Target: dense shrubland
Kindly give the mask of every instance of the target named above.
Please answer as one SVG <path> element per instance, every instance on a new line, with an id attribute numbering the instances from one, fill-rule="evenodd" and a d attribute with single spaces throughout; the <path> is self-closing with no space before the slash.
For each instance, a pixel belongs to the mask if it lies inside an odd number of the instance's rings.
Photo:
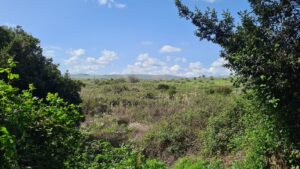
<path id="1" fill-rule="evenodd" d="M 204 78 L 196 78 L 191 80 L 153 81 L 140 81 L 132 84 L 129 80 L 120 79 L 98 80 L 85 80 L 85 86 L 82 90 L 81 95 L 83 99 L 83 109 L 86 116 L 86 120 L 82 125 L 82 130 L 93 138 L 101 138 L 110 142 L 115 145 L 132 144 L 140 148 L 147 157 L 156 158 L 163 160 L 169 165 L 173 164 L 178 158 L 183 157 L 188 154 L 198 154 L 203 147 L 201 133 L 208 125 L 208 119 L 212 116 L 217 115 L 231 108 L 238 96 L 239 91 L 233 88 L 229 79 L 224 79 L 218 78 L 214 79 Z M 174 91 L 171 96 L 169 91 Z"/>

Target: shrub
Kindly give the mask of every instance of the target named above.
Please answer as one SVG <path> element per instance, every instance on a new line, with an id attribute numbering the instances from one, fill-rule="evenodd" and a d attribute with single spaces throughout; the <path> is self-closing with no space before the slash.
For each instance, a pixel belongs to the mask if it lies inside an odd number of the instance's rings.
<path id="1" fill-rule="evenodd" d="M 168 90 L 168 94 L 170 99 L 174 99 L 175 97 L 176 92 L 177 94 L 176 88 L 177 87 L 173 86 Z"/>
<path id="2" fill-rule="evenodd" d="M 207 91 L 206 89 L 206 93 L 210 94 L 214 94 L 216 93 L 220 94 L 227 95 L 231 94 L 233 91 L 232 87 L 226 86 L 219 86 L 217 87 L 208 89 Z"/>
<path id="3" fill-rule="evenodd" d="M 206 156 L 210 157 L 215 156 L 222 156 L 226 155 L 231 152 L 234 147 L 231 142 L 233 138 L 239 134 L 244 132 L 244 126 L 239 122 L 242 116 L 249 108 L 246 101 L 240 98 L 239 102 L 230 109 L 220 113 L 214 116 L 212 116 L 208 119 L 208 123 L 205 129 L 201 134 L 202 142 L 202 153 Z"/>
<path id="4" fill-rule="evenodd" d="M 120 123 L 119 119 L 113 116 L 109 115 L 102 115 L 104 116 L 95 117 L 84 123 L 81 127 L 81 131 L 93 139 L 102 140 L 109 142 L 113 145 L 115 146 L 119 146 L 122 144 L 126 143 L 128 140 L 129 129 L 127 128 L 126 123 Z"/>
<path id="5" fill-rule="evenodd" d="M 0 108 L 1 115 L 0 122 L 10 133 L 15 143 L 15 152 L 18 156 L 18 163 L 21 168 L 25 168 L 29 167 L 36 168 L 43 168 L 47 165 L 47 168 L 63 168 L 64 162 L 77 146 L 77 140 L 81 137 L 77 127 L 79 123 L 83 118 L 77 110 L 76 106 L 67 104 L 57 97 L 57 95 L 49 94 L 46 100 L 48 104 L 43 103 L 42 101 L 33 97 L 30 91 L 23 91 L 23 94 L 17 95 L 15 89 L 1 81 L 0 84 L 1 91 L 0 100 L 1 107 Z"/>
<path id="6" fill-rule="evenodd" d="M 166 121 L 162 122 L 148 133 L 146 135 L 144 139 L 145 154 L 149 156 L 150 157 L 158 157 L 162 159 L 172 163 L 173 161 L 168 161 L 168 157 L 172 157 L 175 160 L 180 157 L 183 156 L 192 145 L 192 140 L 194 140 L 195 135 L 191 133 L 191 131 L 186 127 L 188 126 L 179 126 L 178 124 L 170 123 Z"/>
<path id="7" fill-rule="evenodd" d="M 16 147 L 14 140 L 14 139 L 10 134 L 5 127 L 0 127 L 0 155 L 1 153 L 0 160 L 0 167 L 4 169 L 7 168 L 12 168 L 16 169 L 19 168 L 18 163 L 17 165 Z"/>
<path id="8" fill-rule="evenodd" d="M 149 92 L 145 94 L 144 98 L 149 99 L 155 99 L 155 95 L 153 93 Z"/>
<path id="9" fill-rule="evenodd" d="M 159 84 L 157 87 L 157 89 L 162 90 L 167 90 L 171 87 L 169 85 L 165 84 Z"/>
<path id="10" fill-rule="evenodd" d="M 170 163 L 174 162 L 178 158 L 184 156 L 188 152 L 195 152 L 199 149 L 200 145 L 200 140 L 198 139 L 199 131 L 204 127 L 207 120 L 206 113 L 204 112 L 181 112 L 175 114 L 168 118 L 161 121 L 154 126 L 148 131 L 144 137 L 143 144 L 144 150 L 146 155 L 152 157 L 158 157 Z"/>

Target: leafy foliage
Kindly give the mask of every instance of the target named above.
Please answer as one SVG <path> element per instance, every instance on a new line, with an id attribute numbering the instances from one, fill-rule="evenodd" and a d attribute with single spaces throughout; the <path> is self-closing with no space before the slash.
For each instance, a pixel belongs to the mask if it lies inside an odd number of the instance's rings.
<path id="1" fill-rule="evenodd" d="M 125 146 L 118 148 L 113 148 L 109 143 L 100 141 L 86 141 L 76 152 L 71 159 L 71 160 L 66 162 L 67 166 L 66 168 L 75 169 L 87 168 L 96 169 L 101 168 L 105 169 L 116 168 L 125 169 L 129 168 L 152 169 L 164 169 L 165 165 L 161 162 L 154 160 L 146 160 L 141 153 L 137 151 L 133 148 Z"/>
<path id="2" fill-rule="evenodd" d="M 251 11 L 244 11 L 239 13 L 242 22 L 235 26 L 234 21 L 229 12 L 224 12 L 221 20 L 218 19 L 216 11 L 213 8 L 203 12 L 197 9 L 194 13 L 190 11 L 187 6 L 183 5 L 180 0 L 175 0 L 178 7 L 180 16 L 190 19 L 197 28 L 196 34 L 201 40 L 205 39 L 221 45 L 223 49 L 220 55 L 228 62 L 226 66 L 235 72 L 237 79 L 237 83 L 256 90 L 260 97 L 259 98 L 266 103 L 270 103 L 277 107 L 277 111 L 285 114 L 287 122 L 294 131 L 295 138 L 299 136 L 297 125 L 299 122 L 299 107 L 300 95 L 298 91 L 300 82 L 300 64 L 299 60 L 300 54 L 300 31 L 299 27 L 300 23 L 300 2 L 296 0 L 284 1 L 286 0 L 249 0 L 251 7 Z"/>
<path id="3" fill-rule="evenodd" d="M 69 155 L 73 152 L 77 145 L 77 140 L 81 137 L 77 126 L 83 117 L 75 105 L 69 105 L 57 96 L 53 94 L 49 94 L 45 100 L 48 104 L 42 102 L 44 101 L 32 96 L 31 92 L 34 87 L 30 86 L 30 90 L 24 91 L 20 94 L 16 94 L 18 90 L 0 80 L 0 86 L 1 90 L 0 97 L 0 124 L 5 127 L 2 131 L 9 131 L 10 137 L 8 137 L 8 132 L 3 132 L 6 139 L 10 138 L 11 142 L 15 144 L 15 152 L 10 152 L 17 154 L 18 165 L 22 168 L 28 167 L 37 168 L 45 168 L 46 166 L 49 168 L 63 168 L 63 163 Z M 4 149 L 9 148 L 7 151 L 11 151 L 10 147 L 4 144 Z"/>
<path id="4" fill-rule="evenodd" d="M 218 18 L 217 12 L 213 9 L 208 9 L 204 12 L 197 9 L 193 12 L 186 6 L 182 4 L 181 0 L 176 0 L 176 4 L 179 10 L 179 15 L 191 21 L 197 27 L 196 35 L 201 40 L 205 39 L 212 42 L 220 45 L 223 49 L 220 54 L 227 62 L 226 66 L 235 72 L 237 85 L 242 85 L 247 93 L 247 97 L 246 102 L 240 104 L 239 115 L 240 119 L 238 120 L 229 113 L 224 114 L 225 116 L 217 116 L 212 119 L 207 129 L 206 133 L 209 139 L 205 142 L 211 152 L 218 150 L 223 154 L 235 148 L 246 152 L 246 158 L 244 162 L 234 164 L 236 168 L 268 168 L 272 167 L 287 168 L 299 167 L 299 159 L 295 152 L 299 152 L 299 144 L 300 136 L 299 129 L 300 115 L 299 108 L 300 96 L 299 92 L 300 66 L 299 58 L 300 44 L 300 2 L 296 0 L 249 0 L 251 11 L 239 12 L 241 23 L 235 25 L 234 19 L 228 11 L 224 12 L 221 19 Z M 238 126 L 242 126 L 242 130 L 236 130 Z M 224 138 L 220 138 L 219 135 L 224 135 Z"/>
<path id="5" fill-rule="evenodd" d="M 20 93 L 17 89 L 0 79 L 0 154 L 0 169 L 13 168 L 31 168 L 36 169 L 43 168 L 47 169 L 66 168 L 131 168 L 145 168 L 143 169 L 165 168 L 163 163 L 155 160 L 146 161 L 140 153 L 133 148 L 128 147 L 114 148 L 109 143 L 100 141 L 88 141 L 86 136 L 81 133 L 79 129 L 79 123 L 83 117 L 79 111 L 78 106 L 65 102 L 55 94 L 49 94 L 45 100 L 33 97 L 32 92 L 34 89 L 33 85 L 29 85 L 29 90 L 24 90 Z M 11 73 L 11 68 L 0 68 L 0 72 L 6 73 L 10 82 L 19 76 Z M 12 61 L 11 66 L 15 65 Z"/>
<path id="6" fill-rule="evenodd" d="M 42 98 L 46 98 L 48 92 L 54 93 L 58 93 L 60 97 L 67 101 L 71 103 L 77 104 L 81 102 L 79 92 L 81 89 L 82 83 L 78 81 L 71 80 L 67 72 L 63 77 L 58 69 L 58 65 L 53 64 L 51 59 L 47 58 L 43 55 L 43 51 L 40 45 L 40 41 L 32 36 L 26 33 L 21 27 L 13 28 L 9 28 L 2 26 L 0 29 L 0 66 L 4 68 L 8 68 L 9 66 L 7 62 L 8 58 L 12 57 L 17 64 L 12 70 L 13 73 L 20 75 L 19 79 L 10 83 L 15 87 L 24 90 L 28 89 L 28 84 L 33 84 L 35 88 L 32 95 Z M 5 79 L 3 74 L 0 79 Z"/>

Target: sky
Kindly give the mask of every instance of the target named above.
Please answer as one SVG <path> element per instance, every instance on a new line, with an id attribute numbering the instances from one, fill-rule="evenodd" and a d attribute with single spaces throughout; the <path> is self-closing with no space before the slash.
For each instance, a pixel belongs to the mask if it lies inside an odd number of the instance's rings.
<path id="1" fill-rule="evenodd" d="M 52 58 L 54 63 L 60 65 L 59 68 L 63 73 L 67 70 L 72 74 L 91 74 L 95 75 L 102 74 L 148 74 L 163 75 L 167 74 L 188 77 L 192 77 L 204 75 L 209 76 L 225 76 L 230 74 L 230 71 L 221 66 L 226 62 L 219 56 L 221 48 L 217 45 L 206 41 L 200 41 L 194 34 L 196 28 L 191 22 L 179 17 L 177 9 L 173 0 L 0 0 L 0 25 L 4 25 L 12 27 L 18 25 L 22 26 L 24 30 L 40 40 L 44 55 L 49 58 Z M 242 10 L 249 9 L 248 1 L 244 0 L 184 0 L 182 1 L 192 9 L 196 7 L 204 11 L 207 7 L 214 8 L 220 13 L 224 10 L 229 10 L 232 14 L 238 20 L 237 12 Z"/>

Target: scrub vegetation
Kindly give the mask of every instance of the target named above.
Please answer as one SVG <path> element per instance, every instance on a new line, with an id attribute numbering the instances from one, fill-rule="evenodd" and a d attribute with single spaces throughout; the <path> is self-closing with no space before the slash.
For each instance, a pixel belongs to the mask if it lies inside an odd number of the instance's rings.
<path id="1" fill-rule="evenodd" d="M 192 22 L 196 27 L 196 36 L 201 40 L 207 40 L 222 47 L 221 56 L 227 62 L 225 66 L 234 72 L 233 76 L 224 78 L 210 77 L 202 77 L 168 80 L 143 80 L 131 75 L 127 78 L 71 80 L 69 73 L 62 75 L 55 64 L 43 55 L 39 40 L 26 33 L 21 27 L 11 28 L 0 26 L 0 169 L 42 169 L 81 168 L 94 169 L 106 168 L 127 169 L 163 169 L 167 168 L 182 169 L 291 169 L 300 169 L 300 104 L 299 80 L 300 72 L 300 4 L 298 0 L 249 0 L 251 11 L 240 11 L 240 23 L 236 23 L 230 13 L 225 11 L 222 15 L 218 15 L 214 9 L 198 10 L 193 11 L 180 0 L 175 1 L 180 16 Z"/>

